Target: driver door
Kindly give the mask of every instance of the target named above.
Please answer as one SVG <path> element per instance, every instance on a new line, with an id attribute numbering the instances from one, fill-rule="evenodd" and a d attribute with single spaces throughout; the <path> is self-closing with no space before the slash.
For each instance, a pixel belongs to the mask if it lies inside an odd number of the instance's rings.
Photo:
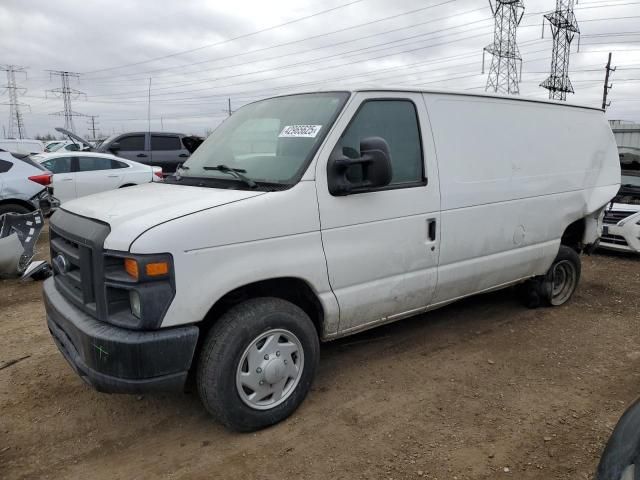
<path id="1" fill-rule="evenodd" d="M 437 282 L 440 206 L 439 188 L 435 152 L 423 98 L 418 93 L 362 92 L 354 95 L 325 143 L 316 167 L 316 180 L 320 213 L 322 240 L 327 262 L 329 281 L 339 304 L 341 333 L 358 330 L 411 315 L 426 309 L 433 295 Z M 360 142 L 364 137 L 382 137 L 389 145 L 393 175 L 391 184 L 382 188 L 344 196 L 334 196 L 328 191 L 327 162 L 331 154 L 342 154 L 352 158 L 359 155 Z"/>

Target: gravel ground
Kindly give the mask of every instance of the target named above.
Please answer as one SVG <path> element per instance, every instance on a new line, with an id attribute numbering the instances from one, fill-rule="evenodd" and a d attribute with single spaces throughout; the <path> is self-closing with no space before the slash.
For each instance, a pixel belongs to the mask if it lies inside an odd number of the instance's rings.
<path id="1" fill-rule="evenodd" d="M 5 479 L 196 479 L 203 478 L 299 479 L 587 479 L 592 477 L 605 441 L 620 415 L 640 391 L 640 257 L 600 253 L 583 259 L 583 279 L 571 303 L 556 309 L 527 310 L 519 305 L 510 290 L 475 297 L 433 312 L 322 346 L 320 371 L 310 396 L 288 421 L 254 434 L 231 434 L 206 415 L 195 394 L 134 396 L 98 394 L 81 382 L 56 349 L 46 328 L 40 283 L 0 282 L 0 478 Z"/>

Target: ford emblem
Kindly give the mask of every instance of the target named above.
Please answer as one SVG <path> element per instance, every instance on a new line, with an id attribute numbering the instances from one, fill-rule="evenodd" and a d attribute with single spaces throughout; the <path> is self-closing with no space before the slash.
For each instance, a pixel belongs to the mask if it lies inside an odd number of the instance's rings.
<path id="1" fill-rule="evenodd" d="M 69 270 L 69 264 L 67 260 L 64 255 L 58 254 L 53 258 L 52 262 L 55 272 L 59 274 L 66 274 Z"/>

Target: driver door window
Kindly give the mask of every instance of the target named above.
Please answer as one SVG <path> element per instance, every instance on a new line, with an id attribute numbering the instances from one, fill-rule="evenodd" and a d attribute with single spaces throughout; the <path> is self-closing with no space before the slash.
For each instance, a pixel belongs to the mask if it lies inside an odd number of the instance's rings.
<path id="1" fill-rule="evenodd" d="M 380 137 L 386 140 L 389 145 L 393 174 L 390 186 L 412 186 L 424 184 L 424 166 L 418 119 L 416 109 L 413 102 L 408 100 L 371 100 L 363 103 L 345 131 L 339 143 L 339 148 L 342 148 L 342 154 L 350 158 L 359 158 L 360 140 L 369 137 Z M 355 164 L 347 175 L 352 181 L 358 181 L 361 177 L 360 166 Z"/>

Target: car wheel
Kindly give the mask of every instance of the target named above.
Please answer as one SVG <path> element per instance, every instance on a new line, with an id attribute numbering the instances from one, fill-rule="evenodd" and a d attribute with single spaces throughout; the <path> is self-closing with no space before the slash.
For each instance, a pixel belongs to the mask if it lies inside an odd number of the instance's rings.
<path id="1" fill-rule="evenodd" d="M 23 214 L 28 213 L 33 210 L 31 210 L 24 206 L 19 204 L 8 203 L 0 205 L 0 215 L 10 213 Z"/>
<path id="2" fill-rule="evenodd" d="M 609 439 L 602 455 L 598 467 L 596 480 L 634 480 L 640 476 L 640 402 L 636 401 L 623 415 L 616 426 Z"/>
<path id="3" fill-rule="evenodd" d="M 566 303 L 572 296 L 576 289 L 579 282 L 581 271 L 581 264 L 579 256 L 577 252 L 571 248 L 564 245 L 561 245 L 557 256 L 544 279 L 543 298 L 546 304 L 553 306 L 560 306 Z"/>
<path id="4" fill-rule="evenodd" d="M 546 275 L 532 278 L 516 287 L 517 296 L 522 303 L 529 308 L 537 308 L 541 306 L 559 306 L 565 304 L 572 296 L 578 286 L 581 270 L 581 264 L 580 259 L 576 251 L 569 247 L 561 245 L 558 254 Z"/>
<path id="5" fill-rule="evenodd" d="M 308 315 L 296 305 L 278 298 L 256 298 L 244 302 L 232 308 L 223 315 L 210 330 L 201 350 L 197 370 L 197 385 L 200 397 L 206 409 L 225 426 L 237 431 L 250 432 L 275 424 L 291 415 L 306 397 L 312 383 L 319 358 L 319 339 L 314 326 Z"/>

